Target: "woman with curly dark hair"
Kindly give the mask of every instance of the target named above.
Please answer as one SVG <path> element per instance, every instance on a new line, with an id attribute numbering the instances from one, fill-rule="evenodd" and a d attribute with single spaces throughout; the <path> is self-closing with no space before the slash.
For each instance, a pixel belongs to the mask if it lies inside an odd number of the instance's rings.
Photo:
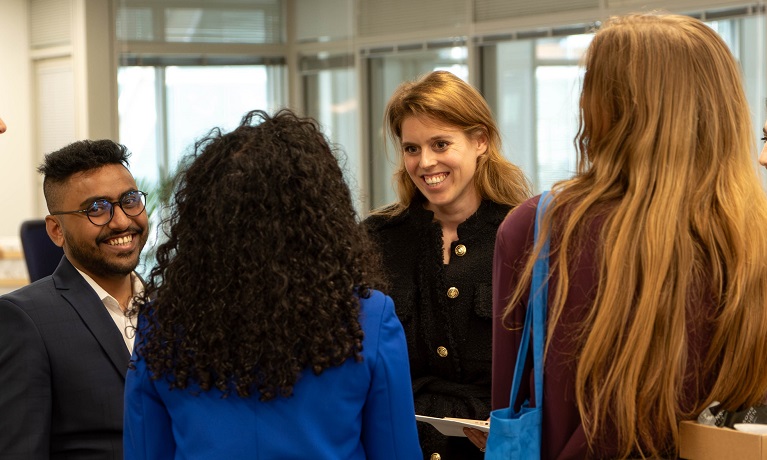
<path id="1" fill-rule="evenodd" d="M 411 459 L 420 457 L 404 334 L 390 298 L 371 288 L 377 279 L 378 260 L 358 220 L 347 185 L 331 148 L 314 121 L 283 110 L 272 117 L 261 111 L 248 112 L 237 129 L 224 135 L 218 128 L 197 143 L 193 160 L 180 176 L 167 226 L 169 239 L 157 249 L 157 259 L 140 306 L 133 365 L 126 379 L 125 432 L 125 458 L 365 459 Z"/>

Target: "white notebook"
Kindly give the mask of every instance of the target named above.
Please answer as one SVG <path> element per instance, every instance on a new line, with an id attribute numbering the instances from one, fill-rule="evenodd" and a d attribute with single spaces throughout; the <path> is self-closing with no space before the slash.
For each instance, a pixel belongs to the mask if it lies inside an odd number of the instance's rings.
<path id="1" fill-rule="evenodd" d="M 465 437 L 463 430 L 464 427 L 476 429 L 485 432 L 489 432 L 489 421 L 444 417 L 446 418 L 438 418 L 420 415 L 416 415 L 416 420 L 419 421 L 428 423 L 432 425 L 445 436 L 456 436 Z"/>

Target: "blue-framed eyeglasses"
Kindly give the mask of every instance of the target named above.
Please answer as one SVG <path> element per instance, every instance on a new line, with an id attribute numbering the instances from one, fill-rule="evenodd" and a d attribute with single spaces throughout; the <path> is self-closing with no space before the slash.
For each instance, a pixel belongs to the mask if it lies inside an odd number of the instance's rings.
<path id="1" fill-rule="evenodd" d="M 51 215 L 73 214 L 84 213 L 90 222 L 98 226 L 105 226 L 111 221 L 114 215 L 115 205 L 120 207 L 125 214 L 130 217 L 135 217 L 142 213 L 145 209 L 146 198 L 147 194 L 142 191 L 130 191 L 123 194 L 118 201 L 112 202 L 104 199 L 96 200 L 86 208 L 81 210 L 50 212 Z"/>

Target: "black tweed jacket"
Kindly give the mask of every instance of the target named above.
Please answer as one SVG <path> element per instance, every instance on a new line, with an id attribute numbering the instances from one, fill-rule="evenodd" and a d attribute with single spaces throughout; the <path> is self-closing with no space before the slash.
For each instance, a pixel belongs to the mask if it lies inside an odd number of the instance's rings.
<path id="1" fill-rule="evenodd" d="M 415 202 L 403 213 L 394 217 L 371 215 L 365 222 L 381 252 L 385 271 L 390 284 L 389 292 L 407 337 L 416 412 L 421 415 L 478 419 L 484 420 L 489 416 L 491 387 L 492 293 L 491 282 L 494 245 L 497 229 L 511 207 L 484 200 L 476 213 L 458 226 L 458 240 L 452 243 L 450 264 L 442 263 L 442 235 L 440 223 L 435 221 L 433 213 L 423 208 L 423 201 Z M 427 424 L 419 423 L 419 432 L 425 460 L 438 452 L 442 460 L 482 458 L 482 453 L 465 438 L 447 438 Z"/>

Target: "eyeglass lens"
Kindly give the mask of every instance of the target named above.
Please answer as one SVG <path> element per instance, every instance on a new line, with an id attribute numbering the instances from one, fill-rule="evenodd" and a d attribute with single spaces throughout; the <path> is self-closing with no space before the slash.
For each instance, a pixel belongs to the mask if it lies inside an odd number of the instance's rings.
<path id="1" fill-rule="evenodd" d="M 105 225 L 112 219 L 114 212 L 113 205 L 111 202 L 102 199 L 94 202 L 88 209 L 86 214 L 93 224 L 98 225 Z M 145 195 L 139 191 L 133 191 L 125 194 L 121 197 L 118 203 L 126 215 L 131 217 L 139 215 L 145 209 Z"/>

